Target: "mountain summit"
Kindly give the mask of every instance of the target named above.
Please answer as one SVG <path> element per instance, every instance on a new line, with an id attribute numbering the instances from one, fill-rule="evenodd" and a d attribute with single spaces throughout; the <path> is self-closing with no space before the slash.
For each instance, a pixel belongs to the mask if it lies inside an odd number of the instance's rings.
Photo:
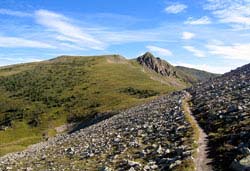
<path id="1" fill-rule="evenodd" d="M 176 76 L 176 72 L 173 66 L 171 65 L 167 62 L 158 58 L 154 57 L 153 53 L 147 52 L 145 54 L 137 58 L 137 61 L 142 65 L 147 67 L 152 70 L 153 70 L 158 73 L 164 76 Z"/>

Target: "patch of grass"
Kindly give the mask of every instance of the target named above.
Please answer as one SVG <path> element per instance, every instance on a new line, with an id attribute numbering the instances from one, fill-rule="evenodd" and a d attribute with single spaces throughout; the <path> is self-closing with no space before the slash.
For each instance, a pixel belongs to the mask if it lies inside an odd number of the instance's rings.
<path id="1" fill-rule="evenodd" d="M 185 159 L 187 160 L 182 161 L 181 165 L 179 165 L 173 168 L 173 171 L 194 171 L 195 170 L 195 166 L 194 165 L 193 160 L 189 159 Z"/>
<path id="2" fill-rule="evenodd" d="M 33 129 L 29 128 L 29 126 L 23 122 L 15 122 L 14 124 L 13 122 L 13 127 L 8 128 L 4 131 L 0 131 L 0 138 L 1 142 L 0 147 L 0 156 L 10 152 L 19 151 L 25 149 L 28 145 L 36 143 L 40 141 L 42 137 L 40 136 L 39 131 L 35 128 Z"/>
<path id="3" fill-rule="evenodd" d="M 146 98 L 154 96 L 159 95 L 159 92 L 157 92 L 153 90 L 142 90 L 136 89 L 132 87 L 127 87 L 129 88 L 125 88 L 120 91 L 120 92 L 133 96 L 140 98 Z"/>

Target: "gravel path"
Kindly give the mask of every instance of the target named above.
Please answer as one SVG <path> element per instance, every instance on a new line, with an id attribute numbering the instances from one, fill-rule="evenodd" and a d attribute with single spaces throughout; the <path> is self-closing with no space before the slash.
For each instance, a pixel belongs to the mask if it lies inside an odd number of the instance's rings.
<path id="1" fill-rule="evenodd" d="M 187 110 L 189 111 L 190 115 L 193 119 L 197 126 L 199 130 L 199 136 L 197 152 L 197 156 L 194 161 L 195 163 L 196 171 L 211 171 L 213 170 L 211 164 L 210 166 L 211 161 L 212 160 L 208 158 L 208 144 L 207 135 L 199 125 L 197 121 L 194 116 L 193 116 L 189 107 L 188 108 Z M 188 93 L 187 97 L 189 98 L 192 96 Z"/>

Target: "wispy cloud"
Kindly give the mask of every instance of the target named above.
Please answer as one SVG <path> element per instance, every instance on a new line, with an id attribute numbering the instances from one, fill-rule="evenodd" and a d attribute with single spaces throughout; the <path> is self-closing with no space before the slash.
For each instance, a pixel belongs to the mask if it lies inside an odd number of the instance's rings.
<path id="1" fill-rule="evenodd" d="M 182 66 L 190 68 L 193 68 L 206 71 L 213 73 L 224 74 L 222 73 L 228 72 L 232 69 L 236 68 L 234 67 L 236 66 L 215 66 L 204 64 L 197 64 L 181 63 L 176 63 L 175 66 Z"/>
<path id="2" fill-rule="evenodd" d="M 45 60 L 41 58 L 31 57 L 17 57 L 11 56 L 13 57 L 0 57 L 0 67 L 3 66 L 12 65 L 14 62 L 14 64 L 17 63 L 22 63 L 33 62 L 37 62 Z"/>
<path id="3" fill-rule="evenodd" d="M 32 13 L 31 21 L 33 18 L 37 24 L 35 28 L 39 28 L 40 32 L 39 33 L 35 30 L 30 29 L 29 33 L 26 32 L 21 35 L 25 35 L 28 37 L 36 37 L 41 40 L 51 42 L 49 43 L 53 45 L 59 49 L 66 50 L 98 50 L 104 50 L 113 45 L 136 42 L 174 42 L 171 34 L 166 32 L 166 29 L 172 29 L 164 27 L 159 27 L 144 29 L 133 29 L 117 28 L 112 26 L 108 27 L 105 27 L 101 25 L 98 25 L 93 21 L 89 23 L 84 21 L 77 21 L 64 15 L 54 12 L 46 10 L 38 10 Z M 102 16 L 107 17 L 124 20 L 127 24 L 128 20 L 138 21 L 135 18 L 127 16 L 110 14 L 97 14 Z M 15 11 L 15 13 L 22 13 L 19 11 Z M 168 36 L 168 39 L 164 38 Z M 77 22 L 77 24 L 73 23 Z"/>
<path id="4" fill-rule="evenodd" d="M 195 37 L 195 34 L 190 32 L 183 32 L 182 35 L 182 39 L 187 40 L 191 39 Z"/>
<path id="5" fill-rule="evenodd" d="M 229 23 L 233 25 L 235 28 L 235 26 L 239 28 L 246 28 L 250 29 L 250 1 L 248 0 L 207 0 L 207 4 L 203 7 L 207 10 L 211 10 L 214 15 L 214 16 L 218 18 L 220 22 L 225 23 Z"/>
<path id="6" fill-rule="evenodd" d="M 21 47 L 36 48 L 54 48 L 56 47 L 49 44 L 42 42 L 34 40 L 28 40 L 23 38 L 15 37 L 8 37 L 0 36 L 0 47 L 15 48 Z"/>
<path id="7" fill-rule="evenodd" d="M 168 6 L 165 8 L 165 12 L 172 14 L 176 14 L 181 12 L 185 10 L 187 7 L 185 4 L 182 4 L 178 3 L 180 4 L 175 4 Z"/>
<path id="8" fill-rule="evenodd" d="M 31 17 L 32 15 L 32 14 L 24 12 L 11 10 L 7 9 L 0 9 L 0 15 L 7 15 L 19 17 Z"/>
<path id="9" fill-rule="evenodd" d="M 190 46 L 184 46 L 183 48 L 194 54 L 194 56 L 201 57 L 205 57 L 205 53 L 204 52 L 200 50 L 195 48 L 196 47 Z"/>
<path id="10" fill-rule="evenodd" d="M 246 61 L 250 62 L 250 44 L 242 44 L 224 45 L 220 45 L 216 44 L 216 45 L 211 44 L 206 46 L 211 54 L 221 56 L 228 59 L 234 59 Z"/>
<path id="11" fill-rule="evenodd" d="M 22 57 L 0 57 L 0 60 L 13 61 L 18 62 L 16 61 L 21 62 L 38 62 L 44 60 L 40 58 L 38 58 L 32 57 L 34 58 L 30 57 L 26 58 Z"/>
<path id="12" fill-rule="evenodd" d="M 91 35 L 85 32 L 79 27 L 73 24 L 72 24 L 70 19 L 61 14 L 60 14 L 45 10 L 39 10 L 35 12 L 35 14 L 37 23 L 38 23 L 45 27 L 56 34 L 55 38 L 61 41 L 70 42 L 79 47 L 80 48 L 86 48 L 90 49 L 103 50 L 105 46 L 106 45 L 102 42 L 98 40 Z"/>
<path id="13" fill-rule="evenodd" d="M 185 21 L 185 24 L 198 25 L 202 25 L 211 24 L 211 19 L 209 17 L 205 16 L 202 17 L 197 19 L 192 18 L 194 17 L 190 17 L 186 20 L 188 21 Z"/>
<path id="14" fill-rule="evenodd" d="M 149 29 L 135 30 L 121 30 L 119 31 L 111 29 L 103 29 L 105 30 L 100 29 L 100 30 L 91 31 L 91 33 L 92 33 L 98 37 L 98 38 L 104 42 L 105 42 L 110 45 L 114 44 L 118 44 L 134 42 L 157 41 L 166 41 L 161 37 L 161 33 L 154 32 L 154 31 Z"/>
<path id="15" fill-rule="evenodd" d="M 171 56 L 174 54 L 168 49 L 155 46 L 150 45 L 145 48 L 149 49 L 149 51 L 153 52 L 160 56 Z"/>

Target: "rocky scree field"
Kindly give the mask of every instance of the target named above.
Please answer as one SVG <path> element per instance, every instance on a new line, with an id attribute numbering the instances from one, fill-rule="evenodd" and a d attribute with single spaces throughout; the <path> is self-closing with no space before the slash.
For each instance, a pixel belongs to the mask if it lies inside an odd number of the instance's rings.
<path id="1" fill-rule="evenodd" d="M 22 152 L 8 154 L 0 159 L 0 170 L 89 170 L 122 171 L 127 170 L 132 171 L 143 170 L 147 171 L 156 170 L 173 170 L 177 171 L 190 170 L 194 170 L 193 157 L 196 146 L 194 143 L 193 130 L 185 115 L 183 108 L 183 101 L 186 95 L 186 92 L 175 92 L 170 95 L 166 95 L 139 106 L 123 111 L 116 115 L 108 119 L 78 131 L 71 134 L 65 134 L 59 135 L 44 142 L 31 146 L 26 150 Z"/>
<path id="2" fill-rule="evenodd" d="M 250 168 L 250 64 L 249 64 L 225 74 L 224 75 L 210 80 L 206 82 L 197 84 L 188 90 L 192 96 L 191 103 L 192 101 L 192 111 L 201 126 L 208 135 L 209 143 L 209 155 L 213 160 L 214 170 L 223 171 L 229 170 L 244 171 Z"/>

